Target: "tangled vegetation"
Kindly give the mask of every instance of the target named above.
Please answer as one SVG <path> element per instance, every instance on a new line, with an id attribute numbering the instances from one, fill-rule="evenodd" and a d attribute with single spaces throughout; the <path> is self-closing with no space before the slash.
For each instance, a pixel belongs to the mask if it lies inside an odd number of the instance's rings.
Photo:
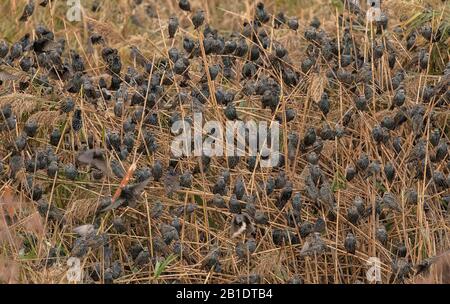
<path id="1" fill-rule="evenodd" d="M 10 12 L 0 23 L 0 283 L 68 283 L 75 261 L 80 261 L 80 283 L 367 283 L 368 262 L 379 259 L 382 283 L 449 282 L 450 216 L 450 118 L 450 6 L 448 1 L 434 0 L 422 1 L 382 0 L 382 17 L 375 23 L 366 22 L 366 4 L 339 0 L 294 1 L 290 0 L 245 1 L 195 0 L 82 0 L 79 12 L 62 1 L 42 0 L 9 0 L 0 2 L 0 12 Z M 190 120 L 195 112 L 201 112 L 205 120 L 231 121 L 236 120 L 278 121 L 281 125 L 281 161 L 273 168 L 260 167 L 260 157 L 173 157 L 170 146 L 175 135 L 170 128 L 178 120 Z M 69 11 L 80 14 L 80 20 L 67 20 Z"/>

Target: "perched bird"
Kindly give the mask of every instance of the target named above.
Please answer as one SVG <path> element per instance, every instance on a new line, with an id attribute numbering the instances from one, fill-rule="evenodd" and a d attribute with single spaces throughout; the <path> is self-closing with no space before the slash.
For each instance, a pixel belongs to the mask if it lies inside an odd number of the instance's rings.
<path id="1" fill-rule="evenodd" d="M 384 245 L 386 245 L 388 238 L 387 232 L 385 226 L 382 225 L 376 229 L 376 236 L 377 240 L 381 242 Z"/>
<path id="2" fill-rule="evenodd" d="M 355 236 L 350 232 L 349 232 L 346 237 L 344 242 L 344 246 L 347 252 L 351 254 L 355 254 L 356 250 L 356 246 L 357 244 Z"/>
<path id="3" fill-rule="evenodd" d="M 421 50 L 419 52 L 419 66 L 421 70 L 426 70 L 428 68 L 429 56 L 428 52 L 423 48 L 421 48 Z"/>
<path id="4" fill-rule="evenodd" d="M 174 38 L 176 32 L 177 32 L 179 24 L 178 18 L 175 16 L 171 16 L 169 19 L 168 28 L 169 34 L 169 38 Z"/>
<path id="5" fill-rule="evenodd" d="M 195 29 L 198 29 L 201 25 L 202 27 L 203 21 L 204 23 L 205 17 L 204 10 L 200 9 L 195 12 L 191 19 Z"/>
<path id="6" fill-rule="evenodd" d="M 396 211 L 401 212 L 402 210 L 396 198 L 393 194 L 389 192 L 385 192 L 383 196 L 383 200 L 382 200 L 385 207 L 386 207 L 389 209 Z"/>
<path id="7" fill-rule="evenodd" d="M 189 0 L 179 0 L 179 5 L 180 9 L 184 11 L 189 11 L 187 12 L 191 11 L 191 6 Z"/>
<path id="8" fill-rule="evenodd" d="M 289 19 L 287 24 L 288 24 L 289 29 L 294 30 L 292 31 L 297 31 L 299 27 L 299 24 L 297 19 L 293 18 Z"/>
<path id="9" fill-rule="evenodd" d="M 25 6 L 22 14 L 20 18 L 19 17 L 19 21 L 24 22 L 26 22 L 31 15 L 32 17 L 33 11 L 34 13 L 35 5 L 34 0 L 29 0 L 27 4 Z"/>
<path id="10" fill-rule="evenodd" d="M 262 23 L 266 23 L 270 20 L 270 16 L 266 11 L 263 3 L 262 2 L 258 2 L 256 7 L 255 14 L 255 20 L 256 20 Z"/>

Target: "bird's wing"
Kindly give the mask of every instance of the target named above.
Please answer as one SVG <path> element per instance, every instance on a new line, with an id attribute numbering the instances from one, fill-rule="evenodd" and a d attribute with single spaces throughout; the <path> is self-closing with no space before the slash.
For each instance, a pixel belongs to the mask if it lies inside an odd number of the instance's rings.
<path id="1" fill-rule="evenodd" d="M 116 200 L 106 207 L 101 210 L 101 212 L 107 212 L 107 211 L 115 209 L 121 206 L 125 201 L 125 199 L 121 198 L 117 198 Z"/>
<path id="2" fill-rule="evenodd" d="M 78 161 L 79 161 L 83 163 L 95 166 L 97 168 L 105 173 L 108 173 L 108 169 L 107 164 L 105 159 L 99 159 L 94 157 L 96 154 L 103 153 L 103 150 L 99 149 L 92 149 L 81 152 L 78 157 Z"/>

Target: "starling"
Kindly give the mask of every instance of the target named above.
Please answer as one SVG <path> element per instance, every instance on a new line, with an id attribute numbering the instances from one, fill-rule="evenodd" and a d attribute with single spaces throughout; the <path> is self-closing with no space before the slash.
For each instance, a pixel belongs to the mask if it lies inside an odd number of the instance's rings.
<path id="1" fill-rule="evenodd" d="M 192 17 L 192 22 L 194 26 L 195 29 L 198 29 L 203 23 L 205 19 L 205 17 L 204 10 L 197 10 Z"/>
<path id="2" fill-rule="evenodd" d="M 365 171 L 368 167 L 370 162 L 368 157 L 366 153 L 363 153 L 360 157 L 356 162 L 356 164 L 358 171 Z"/>
<path id="3" fill-rule="evenodd" d="M 349 232 L 346 237 L 344 242 L 344 246 L 347 252 L 351 254 L 355 254 L 357 244 L 355 236 L 350 232 Z"/>
<path id="4" fill-rule="evenodd" d="M 64 174 L 67 179 L 71 180 L 75 180 L 78 174 L 78 172 L 76 168 L 73 164 L 67 164 L 64 168 Z"/>
<path id="5" fill-rule="evenodd" d="M 235 185 L 234 186 L 233 192 L 238 200 L 242 200 L 243 197 L 245 193 L 245 185 L 243 181 L 242 177 L 239 177 L 236 181 Z"/>
<path id="6" fill-rule="evenodd" d="M 19 42 L 12 44 L 10 51 L 10 55 L 9 56 L 12 61 L 21 57 L 23 53 L 23 48 L 21 43 Z"/>
<path id="7" fill-rule="evenodd" d="M 409 161 L 420 161 L 424 159 L 426 155 L 426 142 L 421 138 L 416 144 L 413 148 L 411 152 L 409 157 Z"/>
<path id="8" fill-rule="evenodd" d="M 423 102 L 428 103 L 430 102 L 435 95 L 435 90 L 433 86 L 430 86 L 426 85 L 423 90 L 423 97 L 422 95 Z"/>
<path id="9" fill-rule="evenodd" d="M 403 88 L 399 88 L 396 92 L 393 99 L 393 104 L 391 108 L 396 107 L 401 107 L 404 103 L 406 98 L 406 94 L 404 89 Z"/>
<path id="10" fill-rule="evenodd" d="M 234 104 L 231 103 L 227 105 L 224 111 L 225 117 L 229 120 L 234 120 L 238 119 L 236 108 L 234 105 Z"/>
<path id="11" fill-rule="evenodd" d="M 112 173 L 118 178 L 123 178 L 125 175 L 125 171 L 121 165 L 116 159 L 112 159 L 110 164 Z"/>
<path id="12" fill-rule="evenodd" d="M 55 177 L 58 170 L 58 163 L 56 161 L 52 161 L 49 165 L 47 169 L 47 174 L 50 178 L 54 178 Z"/>
<path id="13" fill-rule="evenodd" d="M 407 248 L 404 244 L 401 243 L 396 245 L 395 246 L 394 248 L 396 256 L 402 258 L 406 257 L 407 253 Z"/>
<path id="14" fill-rule="evenodd" d="M 214 247 L 206 256 L 202 263 L 202 267 L 208 269 L 208 270 L 213 269 L 216 271 L 217 271 L 219 267 L 220 270 L 220 262 L 219 260 L 220 250 L 218 247 Z"/>
<path id="15" fill-rule="evenodd" d="M 270 20 L 270 16 L 266 11 L 263 3 L 262 2 L 258 2 L 256 7 L 255 14 L 255 20 L 260 22 L 262 23 L 266 23 Z"/>
<path id="16" fill-rule="evenodd" d="M 316 141 L 316 132 L 314 128 L 310 127 L 311 128 L 308 128 L 303 138 L 303 144 L 307 147 L 313 145 Z"/>
<path id="17" fill-rule="evenodd" d="M 355 105 L 358 110 L 362 111 L 366 111 L 368 110 L 367 101 L 366 97 L 364 95 L 360 95 L 362 96 L 357 97 L 355 101 Z"/>
<path id="18" fill-rule="evenodd" d="M 191 53 L 194 49 L 195 48 L 195 44 L 194 40 L 193 40 L 188 37 L 184 37 L 183 40 L 183 46 L 184 50 L 188 53 Z"/>
<path id="19" fill-rule="evenodd" d="M 51 134 L 50 135 L 50 144 L 54 146 L 57 146 L 59 143 L 60 139 L 62 135 L 60 130 L 58 128 L 54 128 Z"/>
<path id="20" fill-rule="evenodd" d="M 175 228 L 179 235 L 179 232 L 180 234 L 182 228 L 182 224 L 180 220 L 177 216 L 175 216 L 171 223 L 171 226 Z"/>
<path id="21" fill-rule="evenodd" d="M 191 6 L 189 0 L 179 0 L 179 3 L 178 3 L 181 10 L 189 12 L 191 11 Z"/>
<path id="22" fill-rule="evenodd" d="M 29 0 L 27 4 L 25 6 L 22 14 L 20 18 L 19 17 L 19 21 L 24 22 L 26 22 L 31 15 L 33 14 L 35 7 L 35 5 L 34 0 Z"/>
<path id="23" fill-rule="evenodd" d="M 153 178 L 155 181 L 159 181 L 163 174 L 163 168 L 161 163 L 158 159 L 153 166 L 151 170 Z"/>
<path id="24" fill-rule="evenodd" d="M 259 210 L 258 209 L 255 213 L 254 220 L 255 218 L 255 223 L 261 225 L 266 225 L 268 223 L 268 219 L 267 215 L 263 212 Z"/>
<path id="25" fill-rule="evenodd" d="M 389 68 L 392 69 L 395 67 L 396 61 L 396 54 L 393 52 L 389 52 L 388 56 L 388 60 Z"/>
<path id="26" fill-rule="evenodd" d="M 243 38 L 241 39 L 239 39 L 236 45 L 235 52 L 234 50 L 234 55 L 237 57 L 244 57 L 247 53 L 249 49 L 248 45 L 245 39 Z"/>
<path id="27" fill-rule="evenodd" d="M 347 181 L 351 181 L 355 176 L 357 172 L 355 168 L 353 167 L 355 166 L 349 165 L 346 170 L 346 179 Z"/>
<path id="28" fill-rule="evenodd" d="M 290 29 L 294 31 L 297 31 L 299 27 L 299 24 L 297 19 L 296 18 L 292 18 L 290 19 L 289 19 L 287 23 L 289 28 Z"/>
<path id="29" fill-rule="evenodd" d="M 314 232 L 322 233 L 325 232 L 326 228 L 326 224 L 325 220 L 321 217 L 319 217 L 316 221 L 314 225 Z"/>
<path id="30" fill-rule="evenodd" d="M 226 183 L 224 178 L 223 177 L 219 177 L 214 186 L 212 191 L 214 195 L 215 194 L 226 195 L 227 191 L 226 188 Z"/>
<path id="31" fill-rule="evenodd" d="M 168 27 L 169 34 L 169 38 L 174 38 L 175 34 L 178 29 L 179 23 L 178 18 L 175 16 L 171 16 L 169 20 Z"/>
<path id="32" fill-rule="evenodd" d="M 439 171 L 435 171 L 433 174 L 433 180 L 436 186 L 440 188 L 447 189 L 449 186 L 447 182 L 447 179 L 443 173 Z"/>
<path id="33" fill-rule="evenodd" d="M 309 164 L 313 165 L 317 165 L 319 160 L 319 156 L 313 151 L 311 152 L 306 155 L 306 159 Z"/>
<path id="34" fill-rule="evenodd" d="M 426 40 L 430 41 L 432 37 L 432 27 L 428 24 L 424 24 L 420 29 L 420 33 Z"/>
<path id="35" fill-rule="evenodd" d="M 392 277 L 390 278 L 394 278 L 400 281 L 403 281 L 409 275 L 412 270 L 412 266 L 411 265 L 406 258 L 398 258 L 392 262 Z"/>
<path id="36" fill-rule="evenodd" d="M 275 17 L 274 22 L 274 26 L 277 30 L 279 28 L 284 24 L 286 24 L 287 20 L 285 15 L 284 12 L 279 12 Z"/>
<path id="37" fill-rule="evenodd" d="M 37 122 L 34 120 L 28 120 L 25 125 L 24 128 L 24 133 L 29 137 L 33 137 L 35 136 L 37 132 L 38 126 Z"/>
<path id="38" fill-rule="evenodd" d="M 95 33 L 90 36 L 90 42 L 95 45 L 95 44 L 99 44 L 104 42 L 103 36 L 97 33 Z"/>
<path id="39" fill-rule="evenodd" d="M 313 58 L 307 57 L 309 58 L 304 59 L 301 64 L 301 68 L 304 74 L 305 72 L 305 74 L 314 66 L 315 62 L 315 59 Z"/>
<path id="40" fill-rule="evenodd" d="M 436 162 L 439 162 L 443 160 L 447 157 L 448 153 L 448 145 L 446 142 L 442 141 L 438 144 L 438 145 L 436 149 L 436 155 L 435 153 Z"/>
<path id="41" fill-rule="evenodd" d="M 251 78 L 256 74 L 257 68 L 255 64 L 253 62 L 249 61 L 250 62 L 246 62 L 242 68 L 242 75 L 247 78 Z"/>
<path id="42" fill-rule="evenodd" d="M 386 177 L 389 182 L 392 182 L 395 176 L 395 169 L 391 162 L 387 162 L 385 166 L 384 167 L 384 172 Z"/>
<path id="43" fill-rule="evenodd" d="M 440 141 L 441 134 L 440 129 L 437 128 L 433 130 L 430 135 L 429 138 L 430 143 L 435 147 L 439 145 Z"/>
<path id="44" fill-rule="evenodd" d="M 329 183 L 325 182 L 323 182 L 319 190 L 319 198 L 322 203 L 331 210 L 334 209 L 335 205 L 335 199 L 334 194 Z"/>
<path id="45" fill-rule="evenodd" d="M 399 137 L 395 137 L 393 140 L 393 147 L 396 153 L 399 154 L 402 150 L 402 139 Z"/>
<path id="46" fill-rule="evenodd" d="M 233 194 L 230 199 L 229 204 L 229 210 L 231 213 L 238 214 L 241 212 L 241 208 L 242 208 L 240 203 L 236 197 L 236 196 L 237 195 Z"/>
<path id="47" fill-rule="evenodd" d="M 5 40 L 1 40 L 0 43 L 0 58 L 4 58 L 8 54 L 9 48 L 8 44 Z"/>
<path id="48" fill-rule="evenodd" d="M 426 70 L 428 68 L 429 56 L 428 52 L 423 48 L 419 51 L 419 66 L 421 70 Z"/>
<path id="49" fill-rule="evenodd" d="M 321 99 L 319 100 L 318 105 L 319 108 L 322 112 L 325 117 L 326 117 L 330 110 L 330 103 L 328 97 L 328 95 L 325 91 L 322 95 Z"/>
<path id="50" fill-rule="evenodd" d="M 73 99 L 72 98 L 68 98 L 61 102 L 60 110 L 64 113 L 68 113 L 74 110 L 75 107 L 75 103 Z"/>
<path id="51" fill-rule="evenodd" d="M 215 194 L 212 200 L 212 203 L 215 207 L 220 208 L 227 208 L 226 203 L 225 205 L 225 200 L 223 198 L 220 194 Z"/>
<path id="52" fill-rule="evenodd" d="M 72 121 L 72 128 L 74 132 L 78 132 L 82 127 L 82 114 L 80 109 L 76 109 L 73 116 Z"/>
<path id="53" fill-rule="evenodd" d="M 175 240 L 175 241 L 179 239 L 178 231 L 177 231 L 175 227 L 163 223 L 160 228 L 161 233 L 165 243 L 169 246 L 171 242 Z"/>
<path id="54" fill-rule="evenodd" d="M 389 192 L 385 192 L 383 196 L 383 204 L 389 209 L 396 211 L 401 212 L 402 210 L 397 200 L 393 194 Z"/>
<path id="55" fill-rule="evenodd" d="M 149 263 L 150 261 L 150 254 L 147 249 L 145 249 L 141 251 L 135 259 L 134 262 L 137 267 L 142 267 Z"/>
<path id="56" fill-rule="evenodd" d="M 405 194 L 405 199 L 406 203 L 411 204 L 416 204 L 418 201 L 418 194 L 416 190 L 414 189 L 408 189 Z"/>
<path id="57" fill-rule="evenodd" d="M 301 194 L 298 192 L 294 194 L 292 200 L 292 207 L 295 212 L 300 213 L 302 208 L 303 203 L 302 201 Z"/>
<path id="58" fill-rule="evenodd" d="M 347 220 L 354 225 L 357 225 L 357 223 L 360 217 L 360 213 L 357 207 L 358 206 L 353 205 L 349 207 L 347 211 Z"/>
<path id="59" fill-rule="evenodd" d="M 17 150 L 17 151 L 21 151 L 25 149 L 27 142 L 27 138 L 25 134 L 20 134 L 15 140 L 15 146 Z"/>
<path id="60" fill-rule="evenodd" d="M 382 243 L 384 245 L 388 244 L 387 243 L 388 237 L 387 232 L 385 226 L 382 225 L 376 229 L 376 239 Z"/>
<path id="61" fill-rule="evenodd" d="M 276 204 L 278 208 L 279 209 L 281 210 L 290 198 L 291 198 L 293 190 L 292 187 L 292 183 L 288 181 L 285 186 L 284 186 L 280 192 L 280 195 Z"/>
<path id="62" fill-rule="evenodd" d="M 356 196 L 353 202 L 353 206 L 355 206 L 357 211 L 360 216 L 363 216 L 365 213 L 365 204 L 363 200 L 360 196 Z"/>
<path id="63" fill-rule="evenodd" d="M 184 74 L 188 69 L 189 67 L 189 62 L 187 59 L 183 58 L 179 58 L 175 63 L 174 66 L 173 71 L 174 69 L 175 74 L 180 75 Z"/>
<path id="64" fill-rule="evenodd" d="M 29 72 L 33 64 L 33 61 L 31 57 L 27 56 L 26 56 L 21 59 L 19 64 L 21 68 L 24 72 Z"/>
<path id="65" fill-rule="evenodd" d="M 184 173 L 180 176 L 180 185 L 181 187 L 190 188 L 192 187 L 192 181 L 193 177 L 191 172 L 189 171 L 188 171 Z"/>
<path id="66" fill-rule="evenodd" d="M 412 32 L 407 38 L 407 50 L 410 51 L 413 49 L 416 43 L 416 39 L 417 37 L 415 32 Z"/>
<path id="67" fill-rule="evenodd" d="M 368 169 L 367 177 L 372 176 L 377 176 L 381 171 L 381 165 L 380 161 L 376 160 L 374 160 L 370 162 Z"/>
<path id="68" fill-rule="evenodd" d="M 395 119 L 389 116 L 385 116 L 382 121 L 381 124 L 382 127 L 387 129 L 390 130 L 394 130 L 396 126 Z"/>

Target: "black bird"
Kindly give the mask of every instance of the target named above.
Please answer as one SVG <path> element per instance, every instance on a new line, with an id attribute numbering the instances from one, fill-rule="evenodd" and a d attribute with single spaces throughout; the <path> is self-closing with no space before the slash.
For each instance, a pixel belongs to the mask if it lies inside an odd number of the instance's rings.
<path id="1" fill-rule="evenodd" d="M 295 18 L 291 18 L 290 20 L 289 18 L 287 25 L 288 23 L 288 27 L 292 30 L 297 31 L 299 27 L 299 24 L 297 19 Z"/>
<path id="2" fill-rule="evenodd" d="M 78 132 L 82 127 L 82 120 L 81 111 L 80 109 L 76 109 L 72 119 L 72 128 L 74 132 Z"/>
<path id="3" fill-rule="evenodd" d="M 191 19 L 195 29 L 198 29 L 204 23 L 205 17 L 204 10 L 200 10 L 202 9 L 198 10 L 197 10 L 192 17 L 192 19 Z"/>
<path id="4" fill-rule="evenodd" d="M 355 254 L 356 248 L 356 239 L 353 234 L 349 232 L 346 237 L 344 242 L 344 246 L 348 253 Z"/>
<path id="5" fill-rule="evenodd" d="M 178 18 L 175 16 L 171 16 L 169 20 L 168 27 L 169 34 L 169 38 L 174 38 L 176 31 L 178 30 L 179 24 Z"/>
<path id="6" fill-rule="evenodd" d="M 181 10 L 186 11 L 191 11 L 191 6 L 189 0 L 180 0 L 179 2 L 179 6 Z"/>
<path id="7" fill-rule="evenodd" d="M 255 16 L 255 20 L 256 20 L 262 23 L 266 23 L 270 20 L 270 16 L 266 11 L 263 3 L 261 2 L 259 2 L 256 7 Z"/>
<path id="8" fill-rule="evenodd" d="M 29 1 L 25 6 L 22 14 L 20 18 L 19 17 L 19 21 L 24 22 L 26 22 L 31 15 L 33 14 L 35 7 L 35 5 L 34 0 L 29 0 Z"/>

